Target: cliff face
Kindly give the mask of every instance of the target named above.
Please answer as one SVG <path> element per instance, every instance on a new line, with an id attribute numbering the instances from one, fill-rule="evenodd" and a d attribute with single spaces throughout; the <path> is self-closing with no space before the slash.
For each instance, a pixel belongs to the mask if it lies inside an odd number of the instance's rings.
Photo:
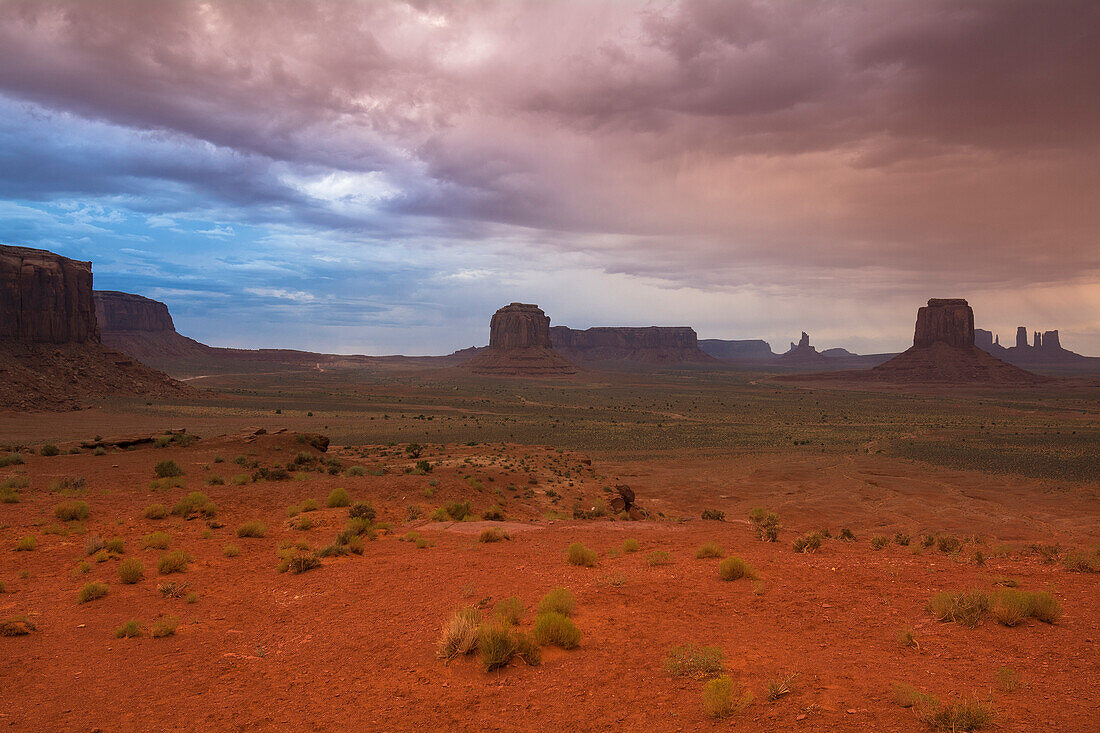
<path id="1" fill-rule="evenodd" d="M 598 327 L 580 330 L 559 326 L 550 329 L 550 339 L 554 349 L 571 359 L 581 361 L 635 361 L 649 363 L 709 362 L 714 359 L 699 349 L 696 331 L 689 327 Z"/>
<path id="2" fill-rule="evenodd" d="M 116 332 L 159 332 L 175 330 L 173 321 L 166 305 L 162 303 L 142 296 L 114 291 L 94 291 L 95 311 L 101 333 Z"/>
<path id="3" fill-rule="evenodd" d="M 559 376 L 575 374 L 578 368 L 552 349 L 550 337 L 550 319 L 537 305 L 513 303 L 498 310 L 491 319 L 489 346 L 464 363 L 461 367 L 476 374 L 499 376 Z"/>
<path id="4" fill-rule="evenodd" d="M 28 343 L 97 343 L 99 336 L 92 294 L 92 280 L 91 263 L 72 260 L 44 250 L 0 245 L 0 338 Z"/>
<path id="5" fill-rule="evenodd" d="M 733 360 L 740 359 L 770 359 L 775 357 L 768 342 L 759 339 L 745 340 L 703 339 L 698 342 L 699 348 L 705 353 L 716 358 Z"/>
<path id="6" fill-rule="evenodd" d="M 941 342 L 950 346 L 969 348 L 975 344 L 975 333 L 973 312 L 965 299 L 930 299 L 926 306 L 919 308 L 915 329 L 913 346 L 920 348 L 930 346 L 934 343 Z"/>

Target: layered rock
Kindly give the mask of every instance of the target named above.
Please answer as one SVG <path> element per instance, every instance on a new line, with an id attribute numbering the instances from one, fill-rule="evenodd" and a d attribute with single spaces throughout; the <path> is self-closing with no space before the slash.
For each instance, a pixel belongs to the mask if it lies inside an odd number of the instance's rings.
<path id="1" fill-rule="evenodd" d="M 91 264 L 69 259 L 47 251 L 17 247 L 0 246 L 0 408 L 31 409 L 72 409 L 86 406 L 103 397 L 114 395 L 152 397 L 181 395 L 191 391 L 165 375 L 107 348 L 101 343 L 92 288 Z"/>
<path id="2" fill-rule="evenodd" d="M 790 349 L 779 357 L 778 361 L 783 365 L 789 366 L 794 365 L 823 365 L 828 359 L 817 351 L 815 347 L 810 344 L 810 337 L 806 332 L 802 332 L 798 344 L 791 342 Z"/>
<path id="3" fill-rule="evenodd" d="M 965 299 L 930 299 L 926 306 L 919 308 L 914 333 L 913 346 L 919 348 L 927 347 L 935 343 L 944 343 L 950 346 L 967 348 L 974 346 L 975 334 L 973 312 Z"/>
<path id="4" fill-rule="evenodd" d="M 597 327 L 581 330 L 560 326 L 550 328 L 550 342 L 557 352 L 574 361 L 659 363 L 712 362 L 713 358 L 699 349 L 696 331 L 689 327 Z"/>
<path id="5" fill-rule="evenodd" d="M 697 343 L 701 351 L 720 360 L 756 360 L 771 359 L 776 356 L 772 350 L 768 342 L 760 339 L 744 340 L 702 339 Z"/>
<path id="6" fill-rule="evenodd" d="M 143 296 L 115 291 L 94 291 L 95 312 L 101 333 L 134 332 L 155 332 L 176 331 L 167 305 Z"/>
<path id="7" fill-rule="evenodd" d="M 0 339 L 29 343 L 94 343 L 100 341 L 92 295 L 92 278 L 91 263 L 73 260 L 44 250 L 0 245 Z"/>
<path id="8" fill-rule="evenodd" d="M 552 349 L 550 335 L 550 319 L 536 304 L 513 303 L 498 310 L 493 316 L 490 323 L 490 345 L 465 362 L 462 367 L 476 374 L 499 376 L 559 376 L 575 374 L 578 370 L 575 366 Z"/>

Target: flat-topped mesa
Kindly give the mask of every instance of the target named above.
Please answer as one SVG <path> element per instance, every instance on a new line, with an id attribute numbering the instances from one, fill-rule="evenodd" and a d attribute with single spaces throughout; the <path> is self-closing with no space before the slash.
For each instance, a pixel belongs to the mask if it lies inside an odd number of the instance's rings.
<path id="1" fill-rule="evenodd" d="M 174 324 L 167 306 L 163 303 L 139 295 L 114 291 L 94 291 L 96 315 L 102 334 L 122 332 L 154 332 L 175 331 Z"/>
<path id="2" fill-rule="evenodd" d="M 937 342 L 960 348 L 969 348 L 974 346 L 975 336 L 973 311 L 965 299 L 929 299 L 926 306 L 919 308 L 915 328 L 913 346 L 919 348 L 928 347 Z"/>
<path id="3" fill-rule="evenodd" d="M 0 339 L 31 343 L 98 343 L 100 339 L 92 296 L 92 278 L 91 263 L 73 260 L 45 250 L 0 245 Z"/>
<path id="4" fill-rule="evenodd" d="M 710 362 L 714 359 L 699 349 L 697 333 L 690 327 L 594 327 L 583 330 L 574 329 L 563 326 L 555 326 L 550 329 L 550 338 L 554 349 L 570 359 L 580 361 L 620 361 L 658 363 Z"/>
<path id="5" fill-rule="evenodd" d="M 535 304 L 512 303 L 507 306 L 500 308 L 492 317 L 490 325 L 490 348 L 509 349 L 535 347 L 552 348 L 550 336 L 550 318 Z"/>

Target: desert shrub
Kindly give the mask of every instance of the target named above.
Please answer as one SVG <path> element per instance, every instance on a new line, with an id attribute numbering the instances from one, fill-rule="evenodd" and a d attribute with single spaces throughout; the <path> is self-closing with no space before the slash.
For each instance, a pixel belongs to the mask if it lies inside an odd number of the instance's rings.
<path id="1" fill-rule="evenodd" d="M 717 558 L 721 558 L 724 556 L 724 552 L 720 546 L 714 542 L 707 542 L 698 548 L 695 555 L 696 559 Z"/>
<path id="2" fill-rule="evenodd" d="M 852 542 L 857 541 L 853 531 L 846 527 L 840 531 L 839 538 L 842 540 Z"/>
<path id="3" fill-rule="evenodd" d="M 721 578 L 726 581 L 732 581 L 744 578 L 748 578 L 752 579 L 756 577 L 755 571 L 751 565 L 738 556 L 731 556 L 721 561 L 719 565 L 719 574 Z"/>
<path id="4" fill-rule="evenodd" d="M 210 485 L 224 485 L 225 481 L 222 477 L 215 475 L 207 477 L 205 484 Z"/>
<path id="5" fill-rule="evenodd" d="M 899 645 L 906 648 L 913 647 L 919 649 L 919 645 L 915 633 L 911 627 L 904 627 L 897 630 L 896 634 L 896 638 Z"/>
<path id="6" fill-rule="evenodd" d="M 550 611 L 545 613 L 541 613 L 536 620 L 533 630 L 535 641 L 541 645 L 551 645 L 566 649 L 572 649 L 578 647 L 581 636 L 580 631 L 569 617 L 554 611 Z"/>
<path id="7" fill-rule="evenodd" d="M 900 531 L 895 533 L 894 538 L 893 537 L 895 543 L 900 546 L 906 546 L 910 545 L 911 539 L 910 535 L 906 533 Z"/>
<path id="8" fill-rule="evenodd" d="M 376 520 L 376 511 L 370 503 L 357 503 L 349 508 L 349 517 L 364 519 L 372 523 Z"/>
<path id="9" fill-rule="evenodd" d="M 266 533 L 266 525 L 260 521 L 254 520 L 243 524 L 238 527 L 236 533 L 239 538 L 263 538 Z"/>
<path id="10" fill-rule="evenodd" d="M 954 593 L 942 592 L 935 594 L 928 604 L 927 608 L 937 620 L 944 622 L 953 622 L 970 627 L 976 627 L 990 610 L 990 600 L 987 594 L 979 589 L 974 589 L 968 592 Z"/>
<path id="11" fill-rule="evenodd" d="M 164 618 L 155 622 L 152 627 L 151 636 L 155 638 L 161 638 L 174 635 L 178 624 L 177 620 L 173 618 Z"/>
<path id="12" fill-rule="evenodd" d="M 83 603 L 98 599 L 107 595 L 108 591 L 108 585 L 97 581 L 93 581 L 84 585 L 78 593 L 78 602 Z"/>
<path id="13" fill-rule="evenodd" d="M 516 642 L 516 656 L 530 666 L 538 666 L 541 662 L 541 649 L 530 636 L 525 633 L 516 630 L 513 635 Z"/>
<path id="14" fill-rule="evenodd" d="M 304 553 L 298 552 L 287 559 L 288 569 L 295 574 L 300 574 L 312 569 L 319 567 L 321 564 L 320 559 L 316 555 L 309 553 Z"/>
<path id="15" fill-rule="evenodd" d="M 462 655 L 471 653 L 476 649 L 479 638 L 480 615 L 477 608 L 471 606 L 457 609 L 443 626 L 440 639 L 437 644 L 437 656 L 441 659 L 448 661 Z"/>
<path id="16" fill-rule="evenodd" d="M 995 716 L 992 706 L 975 698 L 964 699 L 958 702 L 945 705 L 934 695 L 922 693 L 907 685 L 895 685 L 894 690 L 895 700 L 904 707 L 915 707 L 919 719 L 934 729 L 954 733 L 958 731 L 972 731 L 987 727 L 992 723 Z"/>
<path id="17" fill-rule="evenodd" d="M 119 565 L 118 571 L 120 579 L 123 584 L 133 584 L 138 582 L 143 578 L 144 570 L 143 562 L 136 558 L 129 558 L 122 561 Z"/>
<path id="18" fill-rule="evenodd" d="M 689 643 L 673 647 L 665 661 L 665 669 L 674 676 L 689 677 L 696 679 L 705 679 L 719 675 L 723 670 L 723 651 L 717 646 L 699 646 Z"/>
<path id="19" fill-rule="evenodd" d="M 800 553 L 812 553 L 821 548 L 823 538 L 820 532 L 811 532 L 795 540 L 792 544 L 794 551 Z"/>
<path id="20" fill-rule="evenodd" d="M 230 483 L 234 485 L 243 485 L 249 483 L 251 477 L 247 474 L 241 473 L 239 474 L 234 474 L 230 479 Z"/>
<path id="21" fill-rule="evenodd" d="M 157 531 L 143 537 L 143 547 L 154 549 L 165 549 L 169 547 L 170 543 L 170 538 L 167 533 Z"/>
<path id="22" fill-rule="evenodd" d="M 302 509 L 297 505 L 289 505 L 286 510 L 286 515 L 289 517 L 294 517 L 300 514 Z"/>
<path id="23" fill-rule="evenodd" d="M 665 551 L 661 551 L 657 550 L 650 553 L 647 557 L 647 563 L 651 566 L 657 566 L 666 565 L 671 563 L 671 557 L 669 553 Z"/>
<path id="24" fill-rule="evenodd" d="M 623 541 L 622 546 L 623 552 L 630 553 L 637 552 L 640 548 L 640 543 L 635 539 L 627 539 Z"/>
<path id="25" fill-rule="evenodd" d="M 362 466 L 355 465 L 350 467 L 345 471 L 345 475 L 351 477 L 360 477 L 365 476 L 366 472 Z"/>
<path id="26" fill-rule="evenodd" d="M 59 520 L 66 521 L 84 520 L 89 516 L 90 512 L 89 506 L 86 502 L 80 501 L 70 501 L 61 503 L 55 506 L 55 515 Z"/>
<path id="27" fill-rule="evenodd" d="M 350 499 L 346 490 L 342 488 L 337 488 L 332 491 L 327 498 L 326 502 L 326 506 L 330 508 L 347 507 L 350 503 Z"/>
<path id="28" fill-rule="evenodd" d="M 704 509 L 700 517 L 704 520 L 724 521 L 725 514 L 724 511 L 712 509 Z"/>
<path id="29" fill-rule="evenodd" d="M 889 545 L 890 541 L 888 537 L 881 535 L 872 536 L 871 543 L 872 549 L 877 550 L 883 549 Z"/>
<path id="30" fill-rule="evenodd" d="M 226 558 L 239 556 L 240 550 L 238 546 L 232 544 L 228 544 L 223 547 L 223 554 Z"/>
<path id="31" fill-rule="evenodd" d="M 36 549 L 37 545 L 37 539 L 32 535 L 21 537 L 17 542 L 15 548 L 16 551 L 32 551 Z"/>
<path id="32" fill-rule="evenodd" d="M 586 547 L 581 542 L 576 542 L 569 545 L 567 549 L 567 558 L 569 563 L 574 565 L 588 567 L 595 566 L 598 556 L 596 552 Z"/>
<path id="33" fill-rule="evenodd" d="M 77 578 L 90 572 L 91 570 L 91 565 L 85 561 L 82 561 L 74 567 L 71 573 L 72 577 Z"/>
<path id="34" fill-rule="evenodd" d="M 482 624 L 479 629 L 477 645 L 481 661 L 486 671 L 490 671 L 507 665 L 516 654 L 517 646 L 514 636 L 510 627 L 501 623 L 490 622 Z"/>
<path id="35" fill-rule="evenodd" d="M 1085 551 L 1071 552 L 1066 554 L 1063 563 L 1067 570 L 1074 572 L 1082 572 L 1095 573 L 1100 572 L 1100 550 L 1089 552 Z"/>
<path id="36" fill-rule="evenodd" d="M 502 509 L 497 505 L 492 505 L 482 513 L 482 519 L 489 521 L 504 521 L 505 517 Z"/>
<path id="37" fill-rule="evenodd" d="M 301 516 L 292 522 L 292 525 L 297 529 L 301 531 L 307 531 L 311 529 L 313 525 L 312 520 L 309 516 Z"/>
<path id="38" fill-rule="evenodd" d="M 499 601 L 494 608 L 493 615 L 510 624 L 514 625 L 518 625 L 522 619 L 525 610 L 522 602 L 516 595 Z"/>
<path id="39" fill-rule="evenodd" d="M 191 559 L 185 552 L 178 550 L 163 555 L 158 562 L 158 572 L 163 575 L 186 572 L 188 563 Z"/>
<path id="40" fill-rule="evenodd" d="M 769 541 L 773 542 L 777 540 L 779 530 L 781 526 L 779 522 L 779 515 L 773 512 L 758 507 L 751 510 L 749 514 L 749 519 L 754 527 L 759 539 L 763 541 Z"/>
<path id="41" fill-rule="evenodd" d="M 1034 618 L 1047 623 L 1055 623 L 1061 616 L 1061 608 L 1059 602 L 1048 592 L 1032 592 L 1022 591 L 1010 588 L 1004 588 L 997 594 L 993 608 L 994 615 L 999 622 L 1007 626 L 1015 626 L 1028 618 Z"/>
<path id="42" fill-rule="evenodd" d="M 85 540 L 85 550 L 86 556 L 90 556 L 94 555 L 104 548 L 104 542 L 99 535 L 92 535 Z"/>
<path id="43" fill-rule="evenodd" d="M 434 522 L 444 522 L 449 520 L 449 516 L 443 508 L 437 508 L 430 514 L 429 518 Z"/>
<path id="44" fill-rule="evenodd" d="M 86 494 L 86 481 L 84 477 L 74 477 L 66 476 L 51 481 L 48 488 L 52 492 L 59 493 L 64 496 L 71 496 Z"/>
<path id="45" fill-rule="evenodd" d="M 60 453 L 60 449 L 55 444 L 44 444 L 39 451 L 39 455 L 49 457 L 58 456 Z"/>
<path id="46" fill-rule="evenodd" d="M 566 616 L 570 616 L 575 608 L 576 602 L 575 596 L 568 589 L 561 587 L 557 587 L 548 592 L 540 601 L 537 607 L 537 613 L 541 614 L 554 612 Z"/>
<path id="47" fill-rule="evenodd" d="M 15 465 L 22 465 L 24 461 L 21 455 L 17 453 L 10 453 L 0 457 L 0 468 L 4 468 Z"/>
<path id="48" fill-rule="evenodd" d="M 183 472 L 174 460 L 164 460 L 157 463 L 154 469 L 155 475 L 159 478 L 173 478 L 183 475 Z"/>
<path id="49" fill-rule="evenodd" d="M 510 539 L 509 535 L 503 530 L 496 528 L 485 528 L 480 534 L 478 538 L 479 542 L 486 543 L 494 543 Z"/>
<path id="50" fill-rule="evenodd" d="M 752 702 L 752 694 L 745 691 L 741 683 L 733 680 L 727 675 L 722 675 L 705 683 L 703 688 L 702 699 L 704 711 L 710 716 L 717 719 L 725 718 L 740 712 Z"/>
<path id="51" fill-rule="evenodd" d="M 278 466 L 271 467 L 259 467 L 254 470 L 251 476 L 252 482 L 267 481 L 284 481 L 289 480 L 290 476 L 289 472 L 285 468 Z"/>
<path id="52" fill-rule="evenodd" d="M 158 520 L 166 518 L 168 514 L 168 509 L 162 504 L 153 504 L 145 508 L 144 513 L 145 518 L 152 520 Z"/>
<path id="53" fill-rule="evenodd" d="M 103 547 L 107 552 L 122 555 L 125 551 L 124 548 L 125 544 L 123 538 L 117 537 L 104 542 Z"/>
<path id="54" fill-rule="evenodd" d="M 141 637 L 143 633 L 140 621 L 132 620 L 123 624 L 116 629 L 114 633 L 115 638 L 132 638 Z"/>
<path id="55" fill-rule="evenodd" d="M 950 535 L 942 535 L 936 540 L 937 548 L 942 552 L 948 554 L 952 554 L 960 551 L 963 542 L 957 537 Z"/>
<path id="56" fill-rule="evenodd" d="M 766 684 L 768 692 L 767 697 L 769 701 L 774 701 L 792 692 L 794 688 L 794 680 L 798 677 L 796 672 L 786 676 L 770 678 Z"/>
<path id="57" fill-rule="evenodd" d="M 1020 682 L 1018 673 L 1014 670 L 1010 668 L 1000 667 L 997 672 L 998 686 L 1004 691 L 1009 692 L 1013 691 L 1019 687 Z"/>
<path id="58" fill-rule="evenodd" d="M 451 502 L 442 507 L 447 515 L 454 521 L 462 521 L 470 515 L 471 511 L 469 502 Z"/>
<path id="59" fill-rule="evenodd" d="M 318 502 L 313 499 L 306 499 L 301 502 L 301 512 L 310 512 L 318 510 Z"/>
<path id="60" fill-rule="evenodd" d="M 194 514 L 203 513 L 207 504 L 212 504 L 207 496 L 201 492 L 191 492 L 179 500 L 172 510 L 172 514 L 177 516 L 186 517 Z"/>
<path id="61" fill-rule="evenodd" d="M 101 456 L 106 455 L 107 452 L 105 446 L 97 446 L 93 451 L 93 455 L 97 456 Z"/>
<path id="62" fill-rule="evenodd" d="M 9 486 L 7 480 L 0 488 L 0 503 L 12 504 L 20 502 L 20 496 L 13 486 Z"/>
<path id="63" fill-rule="evenodd" d="M 16 615 L 7 617 L 0 619 L 0 637 L 11 637 L 27 635 L 36 629 L 36 625 L 24 615 Z"/>

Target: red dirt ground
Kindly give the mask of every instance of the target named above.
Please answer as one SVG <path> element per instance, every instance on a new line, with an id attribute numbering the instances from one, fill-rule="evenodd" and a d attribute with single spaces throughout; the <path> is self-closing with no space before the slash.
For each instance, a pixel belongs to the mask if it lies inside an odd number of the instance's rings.
<path id="1" fill-rule="evenodd" d="M 206 486 L 204 477 L 245 472 L 232 459 L 240 453 L 265 465 L 287 462 L 301 447 L 288 433 L 247 442 L 239 436 L 201 440 L 190 446 L 52 457 L 25 455 L 25 465 L 0 469 L 0 479 L 23 473 L 31 480 L 19 503 L 0 505 L 0 618 L 27 613 L 38 627 L 31 635 L 0 639 L 0 721 L 14 730 L 619 730 L 904 731 L 928 729 L 890 697 L 892 682 L 908 683 L 949 701 L 974 692 L 997 708 L 996 731 L 1098 731 L 1100 611 L 1096 575 L 1071 572 L 1024 549 L 1030 542 L 1083 548 L 1100 540 L 1095 488 L 937 469 L 878 456 L 851 458 L 688 454 L 582 465 L 581 456 L 528 446 L 430 448 L 423 457 L 444 463 L 427 477 L 400 473 L 413 462 L 396 447 L 342 453 L 344 465 L 389 466 L 387 475 L 354 477 L 309 473 L 306 480 Z M 440 627 L 455 607 L 520 596 L 527 610 L 521 627 L 530 629 L 539 597 L 557 585 L 577 595 L 575 619 L 584 637 L 577 650 L 544 649 L 543 663 L 485 673 L 474 656 L 445 664 L 434 656 Z M 291 528 L 285 507 L 310 497 L 322 502 L 334 487 L 346 487 L 355 502 L 369 500 L 394 529 L 365 544 L 364 555 L 325 559 L 320 568 L 298 575 L 276 572 L 281 542 L 306 539 L 314 549 L 328 544 L 346 522 L 347 510 L 321 508 L 308 532 Z M 1065 609 L 1060 621 L 1006 628 L 988 619 L 975 629 L 934 621 L 923 606 L 937 590 L 992 589 L 997 577 L 1011 577 L 1027 590 L 1051 590 Z M 741 715 L 715 723 L 701 710 L 701 682 L 670 676 L 662 666 L 670 647 L 688 642 L 720 646 L 729 672 L 756 695 Z M 636 489 L 641 504 L 664 521 L 546 520 L 547 510 L 570 512 L 574 495 L 594 500 L 619 481 Z M 484 523 L 403 522 L 410 503 L 430 509 L 463 498 L 478 512 L 499 501 L 510 519 L 511 541 L 483 545 L 475 539 Z M 72 577 L 89 535 L 125 538 L 126 555 L 145 562 L 145 578 L 134 586 L 119 583 L 116 559 L 92 564 L 89 574 Z M 47 487 L 62 476 L 84 476 L 90 513 L 81 533 L 49 534 L 55 504 L 67 499 Z M 142 509 L 155 502 L 169 506 L 196 489 L 218 504 L 217 528 L 204 540 L 202 519 L 145 520 Z M 715 559 L 695 560 L 695 548 L 711 540 L 756 566 L 761 582 L 720 580 Z M 160 529 L 195 559 L 183 575 L 157 576 L 158 550 L 141 550 L 141 537 Z M 824 527 L 852 527 L 858 541 L 827 540 L 816 554 L 796 554 L 789 545 L 798 534 Z M 780 512 L 784 526 L 778 543 L 758 542 L 743 517 L 758 504 Z M 113 629 L 134 618 L 149 626 L 163 616 L 180 620 L 174 637 L 115 639 Z M 919 534 L 940 531 L 985 539 L 968 542 L 958 557 L 919 547 Z M 169 457 L 184 467 L 186 488 L 150 489 L 154 464 Z M 578 540 L 601 553 L 595 568 L 569 566 L 563 549 Z M 769 702 L 765 682 L 797 672 L 793 693 Z M 911 532 L 913 546 L 871 550 L 870 537 Z M 110 585 L 107 597 L 80 605 L 76 592 L 90 579 Z M 157 585 L 185 581 L 198 601 L 162 598 Z M 256 518 L 268 524 L 266 538 L 237 539 L 235 527 Z M 1000 666 L 1018 671 L 1022 686 L 1006 692 L 996 684 Z M 898 646 L 896 631 L 912 627 L 920 650 Z M 397 539 L 411 529 L 432 543 L 424 550 Z M 39 540 L 35 551 L 15 552 L 15 540 L 31 533 Z M 708 506 L 726 511 L 725 523 L 695 519 Z M 672 563 L 651 567 L 646 558 L 655 549 L 670 552 Z M 612 553 L 627 537 L 642 543 L 637 553 Z M 554 506 L 542 491 L 552 486 L 566 497 Z M 527 455 L 529 471 L 504 469 Z M 226 543 L 240 547 L 239 557 L 222 556 Z M 554 474 L 569 465 L 574 485 Z M 480 492 L 461 477 L 481 478 Z"/>

